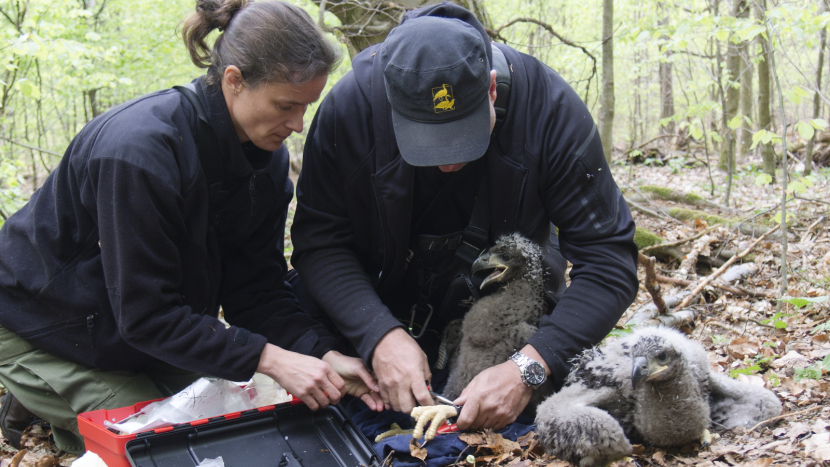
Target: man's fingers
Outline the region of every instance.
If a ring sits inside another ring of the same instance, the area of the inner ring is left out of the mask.
[[[425,406],[434,405],[434,401],[430,393],[428,388],[422,379],[414,382],[412,386],[412,392],[415,396],[418,403]]]
[[[468,402],[464,405],[457,422],[458,427],[463,430],[469,429],[478,416],[479,409],[479,405],[477,401],[473,400]]]

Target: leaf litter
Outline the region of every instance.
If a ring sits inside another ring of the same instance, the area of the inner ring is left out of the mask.
[[[764,240],[742,261],[755,267],[753,274],[729,283],[745,291],[764,293],[768,296],[729,292],[713,280],[689,306],[696,310],[695,320],[680,327],[706,348],[713,369],[770,389],[781,399],[784,409],[780,416],[760,426],[715,433],[712,444],[702,449],[698,444],[668,449],[635,444],[631,457],[611,464],[615,467],[641,466],[762,467],[781,465],[807,467],[830,464],[830,404],[826,401],[830,387],[830,300],[823,300],[830,292],[830,173],[822,170],[810,191],[788,203],[788,300],[778,303],[781,286],[780,259],[783,250],[781,237]],[[664,242],[684,241],[711,228],[712,241],[701,250],[701,257],[723,251],[741,252],[772,225],[780,199],[779,186],[756,186],[752,173],[736,177],[732,189],[732,206],[720,210],[709,205],[705,212],[725,217],[752,218],[744,222],[759,232],[753,236],[732,227],[713,225],[705,219],[680,220],[653,217],[632,209],[636,225],[651,230]],[[459,435],[470,446],[453,465],[464,466],[563,467],[571,464],[546,455],[533,431],[513,442],[490,430]],[[675,172],[670,167],[614,166],[615,178],[620,186],[656,185],[697,194],[710,201],[721,202],[710,198],[707,170],[687,167]],[[33,426],[24,435],[24,452],[13,449],[0,438],[0,467],[68,467],[76,457],[57,451],[46,428]],[[664,298],[689,291],[716,268],[717,261],[707,264],[700,260],[683,280],[692,286],[660,281],[660,292]],[[616,332],[624,332],[624,326],[637,310],[654,301],[643,285],[644,271],[639,269],[641,287],[635,300],[620,321]],[[681,262],[657,259],[657,275],[671,278]],[[664,213],[682,205],[678,202],[650,199],[646,208]],[[429,449],[414,442],[410,447],[413,457],[425,460]],[[692,241],[678,246],[683,255],[691,253]],[[719,185],[725,176],[716,172]]]

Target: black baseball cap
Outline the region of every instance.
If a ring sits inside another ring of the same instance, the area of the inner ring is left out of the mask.
[[[490,105],[489,101],[490,69],[486,43],[477,28],[459,19],[434,16],[423,16],[406,20],[390,32],[380,50],[381,65],[384,73],[387,95],[391,105],[394,130],[399,149],[405,161],[414,166],[433,166],[465,163],[478,159],[486,152],[490,138]]]

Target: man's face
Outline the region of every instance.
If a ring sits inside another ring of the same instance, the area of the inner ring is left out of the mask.
[[[496,122],[496,115],[494,105],[497,96],[496,85],[496,71],[491,69],[490,76],[490,87],[488,92],[490,101],[489,105],[490,115],[490,134],[493,130]],[[457,172],[467,165],[467,163],[460,163],[462,164],[443,165],[438,167],[440,171],[446,173]]]

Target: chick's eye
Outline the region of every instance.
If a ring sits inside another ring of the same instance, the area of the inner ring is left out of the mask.
[[[290,111],[292,108],[292,106],[286,106],[280,105],[279,108],[280,110],[285,111]]]
[[[505,261],[510,261],[510,256],[505,254],[506,255],[502,255],[502,259]]]
[[[664,361],[667,359],[667,355],[666,352],[661,352],[661,353],[657,355],[657,357],[660,361]]]

